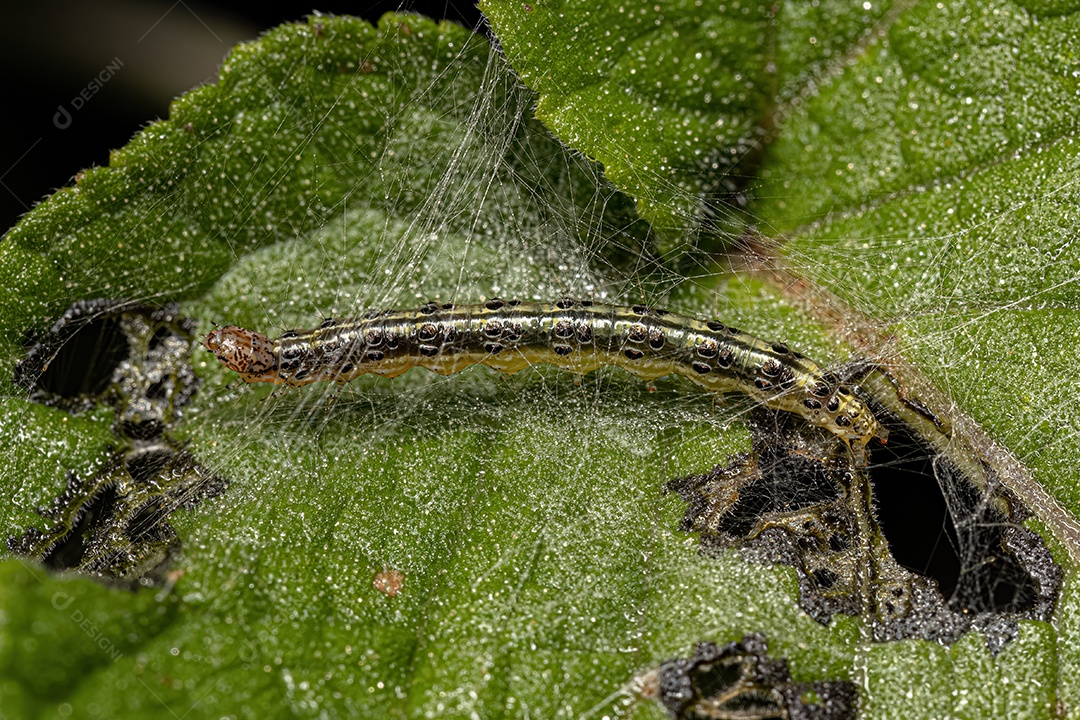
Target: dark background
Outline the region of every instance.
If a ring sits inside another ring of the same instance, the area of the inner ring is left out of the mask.
[[[401,2],[344,2],[339,0],[286,2],[200,2],[189,0],[43,0],[5,4],[5,21],[0,24],[0,57],[4,69],[4,110],[0,112],[0,234],[6,232],[27,211],[58,188],[70,184],[76,173],[88,167],[108,164],[110,150],[124,146],[137,131],[153,120],[167,117],[169,101],[193,87],[215,79],[218,67],[231,46],[258,37],[263,31],[285,22],[297,21],[314,12],[356,15],[374,21],[387,11],[402,10],[455,21],[474,29],[482,21],[479,11],[468,0]],[[104,72],[108,79],[85,101],[71,102]],[[62,105],[70,117],[56,115]]]

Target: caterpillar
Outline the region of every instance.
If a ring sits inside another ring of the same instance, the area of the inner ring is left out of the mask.
[[[769,343],[720,322],[698,320],[642,305],[628,307],[565,299],[550,304],[493,298],[482,304],[458,305],[429,303],[413,311],[370,311],[353,320],[325,320],[317,329],[287,331],[276,339],[232,325],[206,334],[202,344],[227,368],[238,373],[245,382],[265,382],[297,386],[326,381],[343,383],[367,373],[393,378],[416,366],[447,375],[479,363],[508,374],[539,363],[549,364],[581,374],[614,364],[646,380],[679,373],[712,393],[744,393],[772,409],[794,413],[836,435],[859,453],[874,436],[885,442],[889,433],[850,388],[810,359],[781,343]]]

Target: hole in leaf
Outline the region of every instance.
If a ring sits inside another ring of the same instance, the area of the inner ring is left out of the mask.
[[[937,454],[926,442],[916,437],[907,425],[900,425],[891,433],[889,444],[872,448],[869,474],[876,503],[876,515],[893,557],[905,568],[934,579],[951,610],[964,613],[1003,612],[1026,612],[1036,607],[1038,593],[1030,574],[1013,554],[1004,549],[1004,531],[1017,520],[1011,520],[951,462]]]
[[[788,414],[756,409],[749,415],[753,452],[703,474],[676,479],[666,486],[689,503],[679,528],[700,533],[703,550],[709,554],[735,547],[748,559],[794,566],[799,578],[800,605],[814,619],[827,624],[835,614],[862,615],[872,625],[875,639],[883,642],[914,637],[950,644],[973,627],[982,630],[993,653],[1017,635],[1019,618],[1050,619],[1060,590],[1062,574],[1039,535],[1022,525],[1029,513],[988,469],[978,484],[895,415],[874,407],[891,432],[889,445],[868,447],[870,467],[853,464],[849,450],[821,429],[808,427]]]
[[[100,395],[106,391],[118,366],[129,357],[129,349],[118,317],[102,317],[79,323],[72,333],[52,346],[37,368],[37,377],[32,379],[33,387],[63,398],[72,399],[80,397]]]
[[[933,452],[923,443],[914,439],[906,426],[890,430],[889,444],[870,448],[870,475],[876,506],[876,515],[891,552],[900,565],[914,572],[933,577],[944,597],[950,597],[956,588],[961,569],[956,527],[933,469]]]
[[[855,717],[858,696],[854,683],[844,680],[793,681],[787,658],[769,658],[764,634],[754,633],[721,647],[711,642],[698,643],[691,657],[670,659],[637,679],[641,695],[655,700],[666,709],[670,717],[682,720],[713,718],[739,718],[743,720],[764,720],[768,718],[816,718],[820,720],[839,720]]]
[[[174,509],[189,509],[222,491],[226,481],[205,469],[168,434],[182,410],[199,386],[189,362],[195,324],[180,315],[176,305],[156,307],[131,302],[102,299],[77,302],[33,344],[15,370],[15,381],[29,391],[30,399],[77,413],[105,403],[115,408],[114,437],[107,458],[91,477],[69,476],[66,488],[41,515],[53,523],[45,529],[30,527],[20,536],[8,538],[8,547],[16,554],[35,558],[53,569],[73,569],[127,586],[163,582],[171,558],[181,543],[169,520]]]
[[[83,563],[87,548],[87,536],[115,512],[118,497],[115,486],[110,485],[101,489],[99,493],[89,500],[82,509],[72,530],[52,547],[48,549],[41,559],[42,563],[48,567],[60,570],[78,567]]]

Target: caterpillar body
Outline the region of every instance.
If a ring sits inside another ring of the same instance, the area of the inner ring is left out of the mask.
[[[773,409],[795,413],[841,438],[860,453],[874,436],[885,442],[889,433],[851,389],[810,359],[780,343],[769,343],[720,322],[697,320],[642,305],[628,307],[565,299],[550,303],[493,300],[473,305],[427,304],[413,311],[372,311],[352,320],[325,320],[317,329],[286,332],[276,339],[232,325],[207,334],[202,345],[247,382],[267,382],[295,386],[324,381],[343,383],[367,373],[393,378],[418,365],[441,374],[451,374],[479,363],[510,374],[536,364],[549,364],[582,374],[613,364],[647,380],[678,373],[713,393],[744,393]]]

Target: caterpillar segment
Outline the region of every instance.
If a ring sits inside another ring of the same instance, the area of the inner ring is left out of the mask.
[[[505,373],[515,373],[535,364],[550,364],[581,375],[612,364],[646,380],[678,373],[711,393],[743,393],[772,409],[792,412],[838,436],[859,455],[873,437],[884,443],[889,433],[847,384],[841,383],[816,363],[782,343],[765,341],[720,322],[698,320],[642,305],[622,306],[564,299],[549,304],[496,299],[481,304],[459,305],[429,303],[415,310],[370,312],[352,320],[325,320],[317,329],[288,331],[275,339],[232,325],[207,334],[202,345],[246,381],[300,386],[318,382],[347,382],[366,373],[393,378],[416,366],[442,374],[452,374],[479,363]]]

